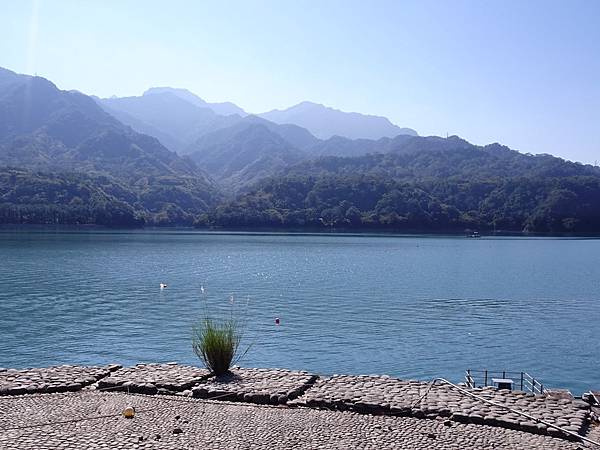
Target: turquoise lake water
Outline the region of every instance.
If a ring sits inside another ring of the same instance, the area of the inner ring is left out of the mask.
[[[600,239],[498,238],[467,239],[463,237],[240,234],[201,233],[190,231],[54,231],[28,228],[0,232],[0,367],[41,366],[64,363],[90,364],[174,361],[199,363],[191,348],[191,325],[208,311],[226,313],[232,308],[246,319],[245,337],[253,345],[241,365],[303,369],[324,373],[383,374],[425,380],[440,376],[462,382],[466,368],[526,371],[551,386],[571,388],[576,394],[591,388],[600,389]],[[168,283],[167,289],[160,290],[159,283]]]

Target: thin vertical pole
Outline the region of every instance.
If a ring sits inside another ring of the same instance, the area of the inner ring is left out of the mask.
[[[520,384],[521,386],[520,390],[523,391],[524,379],[524,375],[522,371],[521,374],[521,379]]]
[[[484,385],[486,388],[487,386],[488,372],[486,368],[485,372]]]

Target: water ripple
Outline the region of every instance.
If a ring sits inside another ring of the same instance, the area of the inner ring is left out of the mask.
[[[235,306],[247,312],[246,336],[254,345],[245,363],[249,365],[301,368],[326,373],[385,373],[408,378],[429,378],[442,375],[460,381],[466,367],[529,371],[547,384],[569,387],[577,392],[600,385],[595,356],[600,334],[594,323],[600,323],[600,241],[552,239],[482,239],[477,241],[457,238],[234,234],[173,232],[0,232],[0,366],[29,366],[59,363],[90,363],[160,361],[196,362],[190,346],[191,327],[207,308],[228,312],[232,295]],[[157,286],[163,281],[170,286],[162,292]],[[274,317],[281,317],[281,326],[274,325]]]

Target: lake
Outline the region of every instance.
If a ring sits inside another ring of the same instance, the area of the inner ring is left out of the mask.
[[[36,228],[0,229],[0,367],[42,366],[65,363],[84,364],[163,362],[199,363],[191,348],[192,324],[206,314],[224,314],[231,310],[245,322],[244,337],[252,345],[241,365],[303,369],[321,373],[382,374],[426,380],[439,376],[462,382],[466,368],[526,371],[550,386],[569,388],[577,393],[600,386],[599,346],[600,342],[600,239],[489,237],[474,239],[453,236],[327,235],[216,233],[158,230],[118,231],[95,230],[71,231]],[[159,283],[169,285],[161,291]]]

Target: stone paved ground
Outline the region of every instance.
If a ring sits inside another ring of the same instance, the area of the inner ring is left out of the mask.
[[[120,391],[144,394],[178,394],[181,401],[189,401],[188,396],[225,400],[229,399],[256,404],[284,404],[365,414],[410,417],[430,422],[435,418],[453,425],[460,423],[491,426],[502,429],[515,430],[566,438],[562,432],[501,408],[470,397],[445,384],[432,386],[424,382],[400,380],[385,376],[336,376],[319,379],[310,373],[276,369],[245,369],[235,368],[232,375],[217,378],[211,377],[205,369],[169,363],[165,364],[142,364],[124,369],[117,365],[102,367],[63,366],[38,369],[0,369],[0,402],[14,395],[21,395],[32,403],[37,393],[54,393],[83,390],[88,395]],[[590,406],[580,401],[487,389],[481,390],[468,390],[482,397],[527,413],[578,433],[584,433],[590,420]],[[36,406],[48,417],[63,417],[65,408],[54,410],[52,404],[42,404]],[[23,425],[29,424],[31,412],[9,417]],[[600,429],[595,426],[586,433],[597,441]],[[40,398],[51,398],[42,394]]]
[[[595,419],[594,421],[588,430],[586,437],[596,442],[600,442],[600,405],[599,405],[592,408],[593,414]],[[600,449],[600,446],[597,447]]]
[[[541,434],[563,435],[558,430],[533,421],[500,407],[491,405],[466,395],[447,384],[436,384],[428,391],[430,384],[418,381],[405,381],[385,376],[351,376],[341,375],[319,379],[302,397],[291,402],[292,404],[322,407],[332,409],[420,417],[447,417],[460,422],[491,425]],[[483,398],[525,413],[579,434],[583,433],[588,422],[589,405],[583,402],[487,388],[468,390]],[[419,398],[427,391],[428,395],[418,402]]]
[[[7,450],[92,449],[361,449],[375,449],[482,450],[486,449],[573,450],[586,448],[581,444],[569,442],[560,439],[496,427],[408,417],[376,416],[349,412],[210,401],[179,397],[133,395],[92,391],[81,391],[76,393],[10,396],[0,398],[0,448]],[[54,421],[87,418],[101,415],[105,418],[21,429],[7,429],[16,426],[27,426]],[[126,419],[118,414],[128,405],[136,407],[136,418]]]
[[[45,393],[75,391],[79,390],[86,386],[96,382],[98,380],[111,374],[111,372],[122,367],[118,365],[113,365],[101,367],[89,366],[91,367],[81,366],[64,365],[44,368],[18,369],[0,369],[0,396],[5,395],[16,395],[28,393]]]
[[[223,399],[242,401],[263,404],[285,404],[289,399],[293,399],[304,393],[318,377],[303,371],[294,371],[278,369],[256,369],[234,368],[231,374],[208,379],[192,389],[193,396],[201,398],[219,397]]]
[[[109,389],[120,390],[137,393],[150,394],[155,394],[159,392],[180,392],[190,388],[208,377],[210,373],[205,369],[196,367],[180,365],[175,363],[168,363],[164,364],[139,364],[135,366],[121,369],[113,373],[110,377],[102,379],[98,384],[98,388],[106,390]]]

